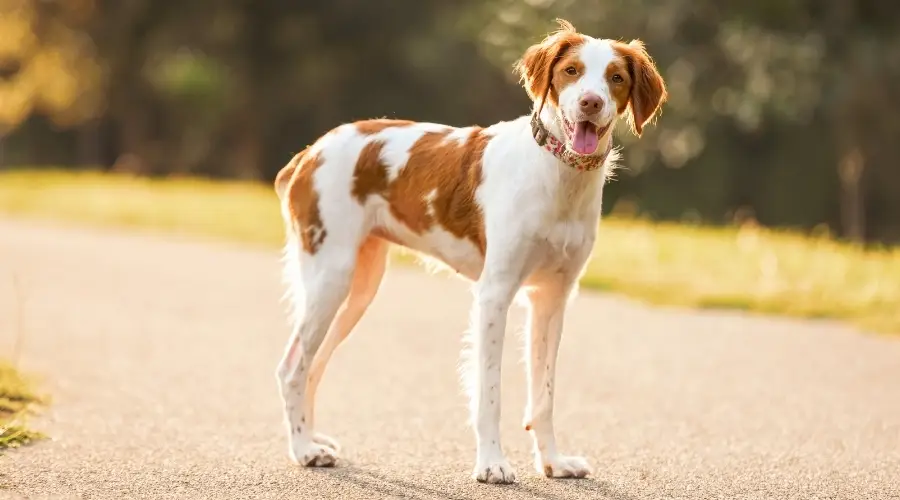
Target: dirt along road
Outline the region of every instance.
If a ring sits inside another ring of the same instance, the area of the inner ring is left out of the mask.
[[[470,479],[475,440],[465,424],[466,409],[457,376],[461,332],[467,327],[470,293],[466,283],[393,265],[380,294],[350,340],[336,352],[319,392],[318,427],[342,443],[342,460],[335,469],[305,470],[289,464],[274,370],[288,334],[282,303],[277,252],[101,230],[79,230],[4,220],[0,226],[0,353],[7,353],[17,329],[23,336],[21,367],[41,377],[54,402],[34,424],[54,438],[0,457],[0,498],[348,498],[483,499],[805,498],[900,499],[900,339],[866,334],[831,323],[754,317],[733,313],[653,309],[619,298],[581,293],[569,314],[560,354],[556,418],[562,451],[587,456],[596,474],[587,480],[547,480],[531,468],[528,436],[521,427],[524,378],[518,334],[523,312],[513,311],[503,367],[502,429],[505,447],[521,481],[513,486],[480,485]]]

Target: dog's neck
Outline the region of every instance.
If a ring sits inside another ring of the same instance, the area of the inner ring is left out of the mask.
[[[538,115],[540,119],[547,131],[559,139],[564,141],[565,135],[564,128],[561,119],[556,111],[549,105],[545,104]],[[534,109],[535,113],[538,109],[539,105],[536,102]]]

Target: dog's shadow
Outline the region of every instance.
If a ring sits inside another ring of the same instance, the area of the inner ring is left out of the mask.
[[[306,469],[312,473],[326,477],[337,485],[350,483],[359,488],[385,497],[421,500],[468,500],[472,498],[457,492],[451,492],[438,486],[427,486],[420,483],[404,480],[366,469],[346,463],[335,468],[326,468]],[[552,480],[540,478],[536,482],[529,477],[512,485],[496,485],[478,484],[477,488],[498,488],[497,495],[505,498],[509,493],[518,492],[524,497],[545,500],[567,500],[573,498],[574,490],[579,490],[576,497],[600,500],[636,500],[634,497],[618,489],[609,482],[594,478],[576,479],[558,479]]]

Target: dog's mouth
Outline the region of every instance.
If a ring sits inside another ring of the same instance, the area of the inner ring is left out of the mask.
[[[599,144],[600,140],[607,132],[610,124],[600,127],[590,121],[577,121],[573,123],[564,119],[566,131],[571,148],[575,152],[580,155],[590,155],[595,153]]]

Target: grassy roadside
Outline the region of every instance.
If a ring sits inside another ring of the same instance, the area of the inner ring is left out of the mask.
[[[14,448],[43,437],[40,433],[28,429],[24,423],[30,406],[39,402],[39,398],[30,388],[27,382],[12,365],[0,360],[0,451],[10,448]]]
[[[697,307],[729,308],[800,317],[841,319],[873,331],[900,333],[900,249],[866,249],[825,238],[812,238],[797,234],[748,226],[737,228],[711,228],[608,218],[601,225],[599,242],[582,284],[586,287],[616,292],[657,304]],[[97,225],[151,229],[277,247],[283,242],[283,229],[274,193],[269,185],[238,182],[215,182],[196,179],[155,180],[89,172],[19,170],[0,173],[0,214],[45,218]]]

